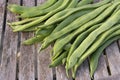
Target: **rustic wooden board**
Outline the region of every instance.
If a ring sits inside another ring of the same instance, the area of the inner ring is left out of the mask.
[[[106,49],[106,54],[108,59],[108,63],[110,68],[110,71],[112,75],[115,75],[120,73],[120,54],[118,46],[116,42],[115,42],[112,44],[107,48]]]
[[[95,72],[94,76],[94,80],[100,79],[102,77],[108,77],[108,73],[105,59],[104,55],[102,54],[99,60],[98,66],[96,71]]]
[[[76,78],[75,80],[91,80],[89,73],[88,61],[86,59],[83,63],[82,65],[81,63],[81,67],[80,65],[77,71]]]
[[[19,80],[35,80],[35,70],[34,61],[35,57],[34,59],[35,55],[34,50],[34,46],[29,45],[31,46],[26,46],[22,45],[20,46],[20,50],[19,65]],[[33,36],[33,33],[21,33],[21,41],[23,41]],[[23,1],[23,5],[28,6],[34,6],[35,4],[34,0],[21,0]]]
[[[111,76],[98,79],[99,80],[120,80],[120,74],[116,74],[118,75],[113,75]]]
[[[3,27],[4,23],[4,18],[5,12],[4,14],[5,10],[5,2],[6,4],[5,0],[0,0],[0,62],[1,64],[2,51],[2,40],[3,42],[2,37],[3,37],[2,32]]]
[[[17,47],[17,42],[18,36],[17,38],[17,33],[13,33],[10,27],[7,25],[6,28],[4,37],[3,46],[2,56],[1,67],[0,76],[0,80],[16,80],[16,61]],[[3,17],[10,21],[15,21],[15,17],[14,16],[16,15],[14,15],[8,11],[7,12],[7,17]],[[17,1],[12,0],[8,0],[8,3],[12,3],[19,4],[19,2]]]
[[[56,79],[59,80],[72,80],[72,76],[69,76],[69,79],[66,75],[65,68],[65,66],[61,65],[57,67],[56,70]]]
[[[42,51],[39,53],[38,54],[38,80],[53,80],[53,77],[52,68],[49,68],[50,60],[51,62],[50,57],[50,53],[51,47],[48,47],[46,50]]]

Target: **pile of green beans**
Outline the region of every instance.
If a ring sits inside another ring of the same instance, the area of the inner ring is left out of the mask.
[[[59,65],[65,65],[66,73],[66,74],[69,78],[69,71],[70,69],[72,73],[72,77],[75,78],[78,67],[89,57],[89,66],[91,79],[94,75],[94,73],[97,68],[100,55],[101,55],[103,50],[113,42],[119,39],[120,39],[120,16],[119,18],[120,12],[120,1],[118,0],[103,0],[99,2],[93,4],[94,0],[47,0],[46,2],[40,5],[32,7],[22,6],[14,4],[10,4],[8,5],[8,9],[12,12],[20,15],[16,18],[21,18],[20,21],[14,22],[7,22],[7,23],[15,33],[20,31],[25,32],[32,32],[34,33],[34,37],[32,37],[22,42],[23,45],[32,45],[36,43],[40,43],[41,44],[40,48],[38,52],[45,49],[54,42],[53,47],[51,54],[51,63],[48,67],[55,67]]]

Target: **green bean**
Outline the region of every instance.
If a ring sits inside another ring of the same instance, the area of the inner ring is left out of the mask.
[[[101,34],[98,38],[92,45],[93,46],[90,46],[88,50],[85,52],[84,53],[81,57],[78,57],[80,58],[76,60],[78,61],[74,67],[74,72],[73,77],[75,77],[75,74],[77,69],[82,62],[90,55],[97,49],[106,38],[107,37],[111,35],[112,32],[112,36],[114,34],[117,35],[115,34],[120,34],[120,29],[119,31],[120,27],[120,23],[119,25],[117,25],[111,28],[107,31]],[[112,19],[114,20],[113,17]],[[107,24],[106,26],[108,27]],[[103,22],[103,24],[104,24],[104,23]],[[109,26],[110,26],[110,25],[109,24]],[[100,28],[100,27],[99,26],[99,28]],[[96,30],[97,30],[97,29],[96,28]],[[117,32],[117,30],[118,30],[118,31]],[[93,30],[93,32],[94,32],[94,31]],[[113,33],[113,32],[114,32],[115,33]],[[78,54],[78,56],[79,56],[79,55]],[[70,59],[69,58],[69,60],[70,60]]]
[[[94,9],[101,6],[106,4],[110,2],[112,0],[104,0],[98,3],[92,4],[90,4],[80,7],[71,9],[70,8],[68,12],[65,11],[67,10],[64,10],[60,12],[58,12],[58,13],[54,15],[46,21],[45,25],[41,26],[40,27],[40,28],[43,27],[56,23],[64,19],[74,13],[82,10],[84,10],[88,9],[86,10],[90,9]],[[62,12],[63,13],[65,14],[63,15],[60,17],[59,14],[60,16]],[[66,12],[67,13],[65,13],[65,12]]]
[[[49,66],[50,67],[55,67],[62,63],[62,60],[67,57],[67,53],[69,52],[66,51],[62,53],[58,58],[53,61],[52,62]]]
[[[69,2],[69,0],[64,0],[61,6],[54,10],[53,10],[46,15],[42,17],[41,17],[38,19],[32,22],[25,25],[22,25],[21,27],[14,30],[13,31],[13,32],[20,31],[21,31],[25,29],[35,25],[45,20],[51,16],[65,8],[68,4]]]
[[[104,49],[113,42],[117,40],[118,39],[120,39],[120,36],[117,36],[113,37],[104,42],[95,52],[90,55],[90,63],[89,61],[90,67],[90,76],[92,77],[96,69],[97,69],[98,63],[99,58]]]
[[[9,10],[10,11],[14,13],[21,14],[27,10],[27,11],[30,10],[30,7],[27,7],[14,4],[9,4],[7,7]]]
[[[24,19],[20,21],[9,23],[6,24],[13,26],[16,25],[20,25],[30,22],[39,18],[40,17],[33,17],[35,18],[30,18]]]
[[[113,13],[113,11],[115,7],[116,6],[111,6],[111,7],[107,9],[101,14],[96,18],[92,20],[84,25],[80,27],[76,30],[67,36],[57,42],[54,46],[54,51],[55,53],[62,49],[63,47],[64,46],[77,36],[79,34],[85,30],[85,28],[88,28],[93,25],[102,21],[108,16],[109,16],[112,11]],[[81,28],[82,28],[82,29],[81,30]]]
[[[52,10],[57,9],[60,5],[61,7],[61,5],[63,1],[62,0],[58,0],[55,4],[48,8],[41,10],[36,9],[32,10],[31,10],[20,15],[19,17],[24,18],[29,18],[38,16],[42,16],[42,15],[46,14]]]
[[[63,58],[62,61],[63,66],[66,62],[66,58]]]
[[[89,10],[85,10],[78,12],[77,12],[73,14],[68,17],[63,21],[54,29],[52,33],[56,33],[57,31],[61,30],[65,27],[71,23],[77,18],[92,11],[94,10],[91,9]]]
[[[85,5],[93,2],[95,0],[84,0],[80,1],[77,5],[77,7]]]
[[[98,35],[107,30],[117,23],[120,19],[118,16],[120,15],[120,11],[118,11],[118,13],[117,11],[115,15],[110,17],[106,22],[97,29],[90,34],[79,46],[73,53],[70,58],[68,65],[68,69],[69,69],[74,66],[77,61],[80,56],[81,58],[81,56],[85,51],[94,41],[97,37]],[[119,5],[119,3],[118,3],[116,4],[112,5],[115,6]]]
[[[77,6],[75,5],[77,5],[79,0],[72,0],[70,4],[69,4],[67,8],[73,8]]]
[[[114,11],[112,15],[114,15],[116,12],[120,10],[120,4]]]
[[[33,37],[22,42],[22,44],[27,45],[31,45],[35,43],[41,42],[45,37],[46,36],[39,35],[34,37]]]
[[[44,39],[44,43],[42,44],[41,49],[42,50],[48,46],[49,46],[49,44],[58,38],[59,38],[64,35],[76,29],[80,26],[81,26],[86,23],[88,22],[97,16],[104,10],[109,6],[112,4],[108,4],[106,5],[105,5],[91,12],[80,17],[75,20],[69,25],[65,27],[65,28],[60,31],[53,34],[49,36]]]

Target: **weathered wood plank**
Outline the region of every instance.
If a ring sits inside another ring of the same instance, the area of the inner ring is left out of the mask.
[[[108,77],[109,76],[107,70],[107,68],[105,60],[104,55],[102,54],[99,60],[97,70],[95,72],[94,76],[94,80],[100,79],[102,77]]]
[[[48,47],[46,50],[42,51],[39,53],[38,54],[38,62],[37,60],[38,64],[37,62],[38,66],[38,80],[53,80],[53,75],[52,68],[49,68],[49,65],[51,61],[50,59],[50,55],[51,47]],[[39,5],[46,1],[47,0],[37,0],[37,5]],[[40,44],[38,47],[39,49]]]
[[[65,66],[61,65],[57,67],[56,70],[56,79],[59,80],[72,80],[72,76],[69,76],[69,79],[66,75],[65,68]]]
[[[106,54],[107,56],[110,69],[112,75],[115,75],[120,73],[120,54],[119,49],[116,42],[115,42],[112,44],[108,47],[107,47],[105,51],[106,51]]]
[[[116,74],[118,75],[114,75],[107,77],[102,78],[102,77],[99,79],[96,80],[120,80],[120,74]]]
[[[48,47],[46,50],[42,51],[39,53],[38,54],[38,80],[53,80],[53,77],[52,68],[49,68],[50,60],[51,62],[50,57],[50,53],[51,47]]]
[[[35,72],[34,59],[35,59],[34,56],[35,58],[34,46],[29,45],[31,46],[26,46],[22,45],[20,46],[20,50],[19,65],[19,80],[35,80]],[[23,41],[33,36],[33,33],[21,33],[21,41]],[[34,0],[21,0],[23,1],[23,5],[28,6],[34,6],[35,4]]]
[[[1,65],[0,80],[16,80],[16,63],[17,59],[16,61],[17,49],[17,42],[18,36],[17,38],[17,33],[13,33],[10,27],[7,25],[6,28],[4,38],[3,45],[2,58]],[[7,17],[4,18],[7,18],[7,22],[8,20],[11,21],[15,21],[15,17],[14,16],[16,15],[14,15],[8,11],[7,12]],[[9,0],[8,1],[8,3],[12,4],[11,3],[19,4],[19,1]]]
[[[0,0],[0,62],[1,64],[2,51],[2,41],[1,43],[2,39],[3,36],[2,35],[3,24],[4,22],[4,16],[5,12],[4,14],[5,10],[5,2],[7,1],[3,0]]]
[[[88,61],[86,59],[83,63],[82,65],[81,63],[81,67],[80,65],[77,71],[76,79],[74,80],[91,80],[89,73]]]

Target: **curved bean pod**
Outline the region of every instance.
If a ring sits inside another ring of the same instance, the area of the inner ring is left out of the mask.
[[[84,0],[80,1],[77,5],[77,7],[81,7],[80,6],[88,4],[93,2],[95,0]]]
[[[79,0],[72,0],[70,4],[69,4],[67,8],[73,8],[77,6],[75,5],[77,5]]]

